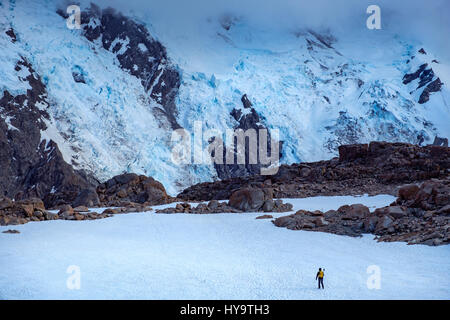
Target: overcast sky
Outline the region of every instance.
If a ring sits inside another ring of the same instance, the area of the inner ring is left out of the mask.
[[[242,16],[255,25],[271,28],[326,28],[338,30],[352,29],[365,27],[365,22],[369,15],[366,12],[367,7],[372,4],[378,5],[381,9],[382,26],[384,30],[395,32],[405,36],[414,38],[425,43],[429,48],[450,54],[450,44],[448,40],[450,32],[450,0],[444,0],[314,0],[310,1],[298,0],[155,0],[85,0],[81,2],[93,2],[99,4],[103,7],[110,6],[117,8],[124,13],[133,12],[138,15],[157,16],[170,22],[171,27],[178,27],[183,28],[183,24],[227,12]]]

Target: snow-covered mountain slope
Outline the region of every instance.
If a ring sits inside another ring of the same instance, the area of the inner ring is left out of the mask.
[[[1,1],[0,12],[1,69],[0,82],[1,89],[19,93],[27,89],[18,79],[14,66],[21,56],[25,57],[42,78],[48,94],[50,120],[40,139],[52,139],[57,143],[66,161],[78,169],[86,169],[102,181],[124,171],[150,175],[161,181],[172,194],[193,183],[215,179],[217,175],[213,166],[203,165],[181,166],[172,163],[170,137],[173,129],[179,126],[191,131],[196,120],[202,121],[205,129],[223,130],[239,125],[230,113],[235,109],[243,109],[241,98],[246,93],[265,127],[279,130],[283,146],[282,163],[319,160],[335,156],[339,144],[378,140],[431,143],[435,136],[450,137],[450,103],[448,63],[436,53],[429,52],[426,43],[387,32],[365,30],[353,33],[342,33],[302,27],[288,30],[254,25],[244,17],[204,17],[182,30],[170,27],[170,23],[158,17],[158,12],[148,15],[124,10],[125,17],[107,11],[111,19],[102,20],[102,15],[83,16],[83,29],[70,30],[57,10],[66,11],[59,1]],[[6,32],[11,28],[15,31],[16,42]],[[121,23],[126,27],[121,27],[110,24]],[[427,100],[421,97],[426,89]],[[89,10],[82,6],[84,14]]]

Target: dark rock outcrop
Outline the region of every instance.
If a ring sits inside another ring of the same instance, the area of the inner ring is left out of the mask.
[[[72,71],[72,74],[74,81],[78,83],[82,83],[86,84],[86,81],[83,74],[74,71],[73,73]]]
[[[264,163],[260,157],[260,135],[265,133],[259,130],[267,130],[266,138],[267,140],[267,147],[265,151],[270,155],[272,151],[272,138],[269,130],[263,125],[260,117],[253,107],[253,105],[245,93],[241,98],[241,100],[244,110],[235,107],[230,114],[238,123],[233,129],[235,133],[243,132],[243,134],[248,133],[248,136],[245,136],[242,146],[243,148],[245,143],[245,151],[239,151],[236,145],[237,140],[232,142],[233,150],[228,150],[224,143],[223,146],[223,158],[222,163],[214,162],[214,166],[218,176],[221,179],[227,179],[235,177],[241,177],[250,175],[261,174],[261,169],[267,167],[267,163]],[[282,158],[282,142],[277,140],[278,146],[278,160]],[[233,152],[232,163],[227,162],[227,152]],[[244,160],[241,164],[238,161],[238,154],[243,154]],[[256,135],[250,138],[252,131]],[[213,158],[216,155],[212,153]],[[254,143],[254,148],[251,147]]]
[[[407,85],[408,84],[415,80],[418,80],[418,84],[416,90],[420,90],[423,86],[424,88],[420,96],[418,102],[420,104],[424,104],[429,100],[431,93],[440,91],[443,84],[440,79],[441,78],[436,78],[435,74],[432,68],[428,68],[428,64],[424,63],[415,71],[411,73],[404,75],[403,80],[403,84]],[[418,51],[423,54],[426,54],[422,47],[422,49]]]
[[[52,215],[47,212],[45,208],[44,204],[42,200],[37,198],[32,198],[18,201],[14,201],[5,197],[0,199],[0,225],[14,225],[23,224],[32,221],[52,220],[53,219]]]
[[[11,42],[15,43],[17,40],[17,38],[13,28],[8,29],[5,33],[11,38]]]
[[[175,207],[171,208],[156,210],[156,213],[164,213],[168,214],[179,213],[202,214],[227,213],[240,213],[249,212],[266,211],[262,209],[264,208],[242,210],[230,205],[230,203],[220,202],[216,200],[211,200],[208,204],[202,203],[199,204],[195,207],[190,204],[186,202],[182,203],[178,203]],[[266,200],[272,202],[271,210],[266,212],[288,212],[292,210],[293,204],[285,203],[281,200]],[[267,218],[267,215],[263,217]],[[262,219],[260,216],[258,219]]]
[[[375,234],[378,241],[404,241],[411,244],[441,245],[450,243],[450,178],[440,180],[435,178],[424,182],[419,186],[414,184],[405,185],[399,189],[397,200],[389,206],[377,209],[371,214],[368,208],[361,204],[347,205],[340,207],[337,211],[331,210],[324,213],[319,211],[311,212],[299,209],[295,214],[278,218],[273,221],[276,226],[296,230],[322,231],[342,235],[359,236],[365,233]]]
[[[112,216],[111,214],[105,213],[99,214],[94,212],[90,212],[88,208],[78,207],[74,209],[69,205],[61,205],[58,213],[54,213],[47,211],[42,200],[37,198],[26,199],[18,201],[14,201],[8,198],[0,198],[0,225],[13,225],[24,224],[33,221],[60,220],[75,220],[79,221],[84,220],[90,220],[101,219]]]
[[[95,188],[87,188],[89,189],[84,189],[80,191],[75,200],[73,201],[72,206],[77,207],[81,206],[90,207],[95,207],[101,204],[97,193]]]
[[[213,182],[206,182],[189,187],[179,194],[177,198],[193,201],[206,201],[214,199],[229,199],[232,193],[239,189],[248,187],[255,188],[272,188],[274,198],[297,198],[324,195],[347,195],[388,193],[396,195],[397,189],[403,184],[421,182],[433,178],[442,178],[448,176],[450,168],[450,148],[439,146],[420,146],[403,143],[372,142],[368,145],[354,145],[340,146],[339,151],[340,157],[325,161],[287,165],[281,165],[278,173],[272,176],[263,176],[259,175],[236,178]]]
[[[9,229],[7,230],[2,232],[2,233],[9,234],[19,234],[20,232],[20,231],[13,229]]]
[[[151,177],[147,177],[143,175],[139,175],[131,173],[126,173],[114,177],[98,186],[97,191],[101,204],[105,206],[123,206],[129,204],[130,202],[151,205],[158,205],[172,202],[172,198],[168,196],[163,185]]]
[[[244,188],[236,191],[231,195],[228,203],[230,206],[242,211],[257,211],[261,210],[265,202],[266,201],[273,200],[273,195],[271,189]]]
[[[173,214],[179,213],[200,214],[226,213],[241,213],[243,212],[230,206],[225,202],[218,202],[214,200],[207,204],[201,203],[196,206],[195,207],[188,203],[178,203],[175,207],[171,208],[156,210],[156,213]]]
[[[173,129],[181,128],[176,119],[177,111],[175,101],[181,78],[177,69],[170,63],[164,46],[152,37],[145,26],[134,21],[111,8],[103,9],[92,3],[90,8],[81,12],[81,26],[84,36],[90,41],[94,43],[100,42],[103,49],[110,51],[116,55],[122,69],[139,79],[146,92],[161,106],[155,107],[154,112],[159,115],[164,115]],[[68,18],[67,12],[58,9],[58,14],[65,18]]]
[[[438,78],[433,81],[429,83],[423,91],[419,98],[419,101],[417,101],[421,104],[426,103],[428,100],[429,102],[430,95],[431,93],[440,91],[443,84],[439,78]]]
[[[95,181],[83,172],[74,170],[70,164],[66,163],[55,141],[42,139],[41,132],[46,130],[50,117],[46,110],[48,106],[46,87],[32,66],[24,57],[20,57],[15,67],[19,80],[28,84],[30,88],[23,94],[13,95],[6,89],[0,99],[0,169],[0,195],[13,197],[17,200],[33,197],[41,198],[47,207],[52,207],[59,204],[73,201],[80,191],[93,185]]]
[[[438,137],[436,136],[432,144],[432,145],[437,146],[441,146],[446,147],[450,146],[448,144],[448,138],[444,138]]]

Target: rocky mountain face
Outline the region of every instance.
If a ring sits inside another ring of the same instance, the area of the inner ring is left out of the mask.
[[[297,198],[324,195],[338,195],[390,193],[395,195],[397,187],[403,184],[424,181],[428,179],[448,176],[450,167],[450,151],[449,147],[433,146],[422,147],[415,145],[400,143],[372,142],[368,144],[346,145],[339,147],[339,158],[335,158],[325,161],[287,165],[282,165],[276,175],[270,176],[263,176],[259,175],[198,184],[188,188],[177,196],[182,199],[202,201],[216,199],[228,199],[234,191],[244,187],[273,188],[274,198]]]
[[[0,176],[0,195],[13,197],[18,200],[33,197],[37,197],[43,199],[46,205],[50,206],[73,201],[81,190],[93,186],[94,180],[88,177],[83,173],[74,170],[71,165],[65,162],[57,145],[54,141],[45,139],[41,135],[41,131],[45,131],[50,117],[47,112],[48,104],[48,97],[45,86],[40,76],[26,59],[21,57],[15,67],[19,81],[28,85],[29,87],[24,94],[13,95],[8,90],[4,90],[0,102]],[[9,33],[12,42],[16,42],[12,28]]]
[[[177,110],[175,100],[180,84],[180,76],[178,72],[168,59],[166,50],[161,43],[152,38],[145,26],[134,21],[111,8],[103,9],[92,3],[90,8],[82,12],[81,17],[83,36],[90,41],[115,54],[121,68],[140,80],[143,87],[150,97],[159,104],[152,110],[159,115],[164,115],[173,129],[181,128],[176,119]],[[64,18],[69,17],[63,10],[56,11]]]
[[[3,33],[6,37],[2,40],[12,46],[9,55],[12,60],[17,59],[14,70],[8,70],[18,83],[26,88],[23,93],[16,93],[16,88],[4,89],[0,98],[0,173],[2,177],[0,181],[0,195],[20,200],[34,197],[42,199],[47,209],[65,204],[96,206],[100,204],[96,189],[99,182],[92,173],[74,169],[77,155],[70,160],[63,155],[59,146],[52,138],[55,134],[57,123],[50,110],[55,101],[47,89],[48,76],[43,76],[37,72],[29,59],[14,51],[20,52],[20,42],[14,28],[10,27]],[[88,40],[99,44],[104,49],[116,54],[120,67],[139,79],[149,96],[160,103],[151,107],[153,112],[165,115],[163,122],[168,122],[173,129],[179,127],[175,119],[176,108],[174,101],[180,80],[178,71],[169,64],[165,48],[151,37],[144,27],[111,10],[103,11],[94,5],[82,15],[83,34]],[[74,68],[72,74],[74,82],[87,85],[88,80],[84,72]],[[65,132],[56,132],[56,136],[61,136],[69,141],[70,135]],[[71,145],[71,152],[76,153],[81,150]]]
[[[263,125],[259,115],[253,107],[253,105],[245,93],[241,99],[243,110],[240,108],[234,108],[230,114],[238,123],[233,128],[234,132],[250,133],[247,137],[246,135],[242,145],[243,147],[245,142],[245,150],[238,150],[237,143],[231,142],[231,146],[228,147],[223,143],[223,158],[221,163],[214,162],[214,167],[217,173],[218,178],[223,179],[253,175],[260,175],[262,168],[267,168],[268,164],[263,164],[260,155],[264,152],[270,156],[272,153],[272,146],[273,140],[269,129]],[[279,144],[277,151],[277,158],[280,162],[282,155],[282,141],[274,141]],[[232,165],[227,163],[227,152],[229,148],[233,149]],[[238,153],[243,154],[244,164],[238,164]],[[263,139],[267,139],[266,147],[261,148],[261,136],[264,135]],[[251,136],[251,132],[255,133],[254,137]],[[215,157],[214,152],[210,156]],[[251,147],[254,142],[255,148]],[[238,142],[237,137],[235,142]],[[251,160],[253,157],[254,161]]]
[[[436,76],[431,66],[428,65],[428,63],[422,63],[414,72],[410,73],[404,75],[403,80],[403,84],[407,85],[408,84],[416,80],[417,80],[417,86],[413,91],[419,91],[420,95],[419,94],[418,104],[423,104],[429,101],[430,97],[430,94],[440,91],[443,84],[440,79],[440,78]],[[419,55],[426,55],[426,52],[422,47],[418,52]],[[438,63],[435,59],[431,63]],[[411,59],[415,59],[415,56],[412,56]],[[409,59],[406,63],[410,63]]]

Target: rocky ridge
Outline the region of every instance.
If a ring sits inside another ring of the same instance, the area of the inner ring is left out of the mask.
[[[281,165],[277,174],[270,176],[257,175],[197,184],[186,189],[176,197],[188,201],[203,201],[229,199],[232,193],[239,189],[247,187],[262,188],[272,188],[274,198],[299,198],[323,195],[348,195],[389,193],[395,195],[399,187],[404,184],[420,182],[433,178],[442,178],[449,175],[450,165],[450,148],[442,146],[420,146],[404,143],[372,142],[368,144],[343,145],[339,147],[339,158],[334,158],[330,160],[307,163],[301,163],[289,165]]]

